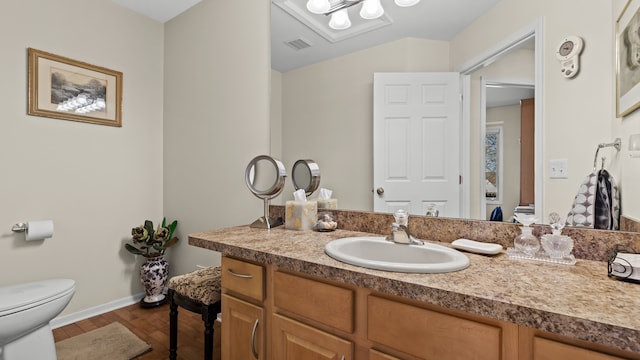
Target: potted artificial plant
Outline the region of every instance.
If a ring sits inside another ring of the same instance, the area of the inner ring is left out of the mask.
[[[132,243],[125,243],[125,249],[135,255],[140,255],[145,257],[145,261],[140,268],[140,280],[144,287],[146,296],[141,301],[141,307],[152,307],[160,305],[166,302],[166,297],[163,292],[168,276],[168,264],[164,256],[167,249],[177,243],[179,238],[172,236],[177,226],[177,219],[169,224],[166,223],[166,218],[163,218],[161,225],[154,229],[153,222],[149,220],[145,221],[144,225],[132,228],[131,232],[132,238]]]

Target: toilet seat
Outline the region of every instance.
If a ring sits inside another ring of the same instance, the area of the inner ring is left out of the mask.
[[[75,291],[75,281],[68,279],[53,279],[49,280],[38,281],[0,287],[0,317],[6,316],[38,306],[57,299]]]

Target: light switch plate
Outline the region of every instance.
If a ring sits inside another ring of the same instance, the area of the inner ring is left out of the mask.
[[[550,178],[555,179],[567,179],[569,176],[569,170],[568,159],[555,159],[549,161],[550,168],[549,169]]]

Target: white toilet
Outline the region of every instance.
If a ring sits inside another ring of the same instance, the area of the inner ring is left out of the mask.
[[[0,360],[22,360],[26,359],[53,360],[57,359],[52,331],[49,323],[55,317],[68,305],[75,291],[75,281],[68,279],[54,279],[4,286],[0,286]]]

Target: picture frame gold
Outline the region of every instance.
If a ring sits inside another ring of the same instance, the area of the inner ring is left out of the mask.
[[[622,11],[616,22],[615,37],[616,35],[616,117],[623,117],[631,113],[640,107],[640,0],[629,0]]]
[[[122,72],[117,71],[75,60],[32,48],[28,48],[28,114],[37,116],[118,127],[122,127],[122,99],[123,77]]]

